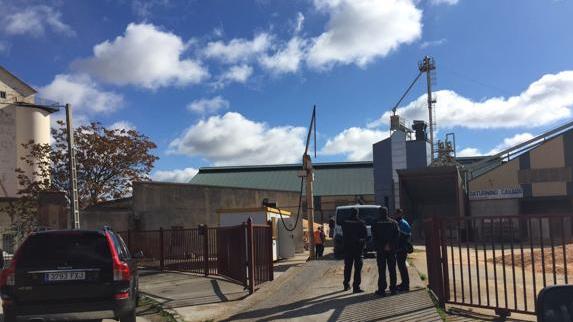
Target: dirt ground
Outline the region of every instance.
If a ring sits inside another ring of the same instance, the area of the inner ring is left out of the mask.
[[[551,247],[538,248],[534,248],[533,253],[533,259],[530,249],[524,250],[523,259],[523,267],[530,270],[532,266],[532,263],[535,263],[535,271],[541,273],[543,272],[543,268],[545,265],[545,272],[553,272],[553,268],[554,266],[557,274],[565,274],[565,262],[567,262],[567,273],[573,272],[573,244],[568,244],[564,253],[562,245],[556,246],[552,249]],[[511,265],[512,261],[512,255],[506,252],[503,258],[499,252],[495,259],[495,264],[503,264],[504,260],[506,265]],[[522,256],[520,250],[519,250],[514,253],[513,263],[514,262],[517,268],[522,269]],[[488,263],[494,263],[494,258],[489,258]]]

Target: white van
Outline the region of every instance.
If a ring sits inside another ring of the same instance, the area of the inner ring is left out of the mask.
[[[358,217],[366,224],[367,230],[367,238],[365,246],[365,254],[370,251],[374,251],[374,247],[371,230],[371,225],[380,218],[380,205],[363,205],[357,204],[355,205],[341,206],[336,208],[336,213],[334,218],[335,222],[334,235],[333,233],[334,243],[334,254],[336,258],[342,258],[344,254],[342,225],[345,220],[349,219],[354,208],[358,210]]]

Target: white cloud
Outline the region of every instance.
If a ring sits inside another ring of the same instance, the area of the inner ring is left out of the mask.
[[[134,14],[138,16],[143,18],[147,18],[151,16],[153,11],[159,8],[168,6],[171,0],[132,0],[131,6]]]
[[[153,181],[170,182],[187,183],[197,174],[198,170],[194,168],[184,168],[186,169],[163,170],[155,171],[151,177]]]
[[[470,156],[493,155],[497,154],[507,149],[515,146],[519,144],[530,140],[535,137],[533,134],[526,132],[520,133],[508,138],[505,138],[502,142],[491,149],[487,153],[483,153],[477,148],[469,147],[464,149],[457,153],[457,156],[461,157]]]
[[[182,54],[187,50],[187,45],[175,34],[161,30],[152,24],[137,24],[131,23],[126,28],[125,35],[119,36],[114,41],[105,41],[95,46],[93,50],[93,57],[76,61],[73,65],[78,69],[89,73],[101,80],[115,85],[135,85],[150,89],[155,89],[163,86],[195,84],[201,82],[209,76],[208,71],[197,61],[190,59],[182,59]]]
[[[0,41],[0,54],[5,54],[9,52],[10,50],[10,44],[6,42],[2,41]]]
[[[266,52],[270,48],[272,41],[272,36],[266,33],[262,33],[257,35],[251,40],[239,38],[237,39],[233,39],[227,43],[221,41],[209,42],[203,51],[203,55],[208,58],[221,60],[226,63],[246,62],[259,54]]]
[[[222,75],[219,81],[224,83],[227,82],[232,82],[245,83],[253,73],[253,68],[248,65],[244,64],[242,65],[233,66]]]
[[[39,97],[46,98],[63,104],[68,103],[72,105],[74,112],[80,112],[85,114],[106,113],[112,112],[123,106],[123,96],[114,92],[102,90],[88,75],[66,74],[58,74],[51,83],[43,87],[39,88]]]
[[[298,37],[293,37],[288,43],[285,48],[282,48],[271,56],[265,55],[260,57],[259,61],[262,66],[274,74],[292,73],[298,71],[300,64],[304,57],[304,48],[305,41]]]
[[[338,155],[342,154],[347,156],[347,160],[352,161],[372,160],[372,145],[377,142],[386,138],[389,136],[389,131],[383,131],[356,127],[352,127],[344,130],[333,138],[329,139],[321,150],[321,154],[328,155]]]
[[[295,28],[294,30],[295,34],[301,32],[303,28],[304,24],[305,17],[304,16],[300,11],[299,13],[298,11],[296,21]]]
[[[430,3],[433,5],[455,5],[460,1],[458,0],[430,0]]]
[[[122,120],[120,121],[118,121],[110,125],[108,128],[114,130],[126,130],[124,131],[136,130],[136,126],[132,123],[128,121]]]
[[[507,138],[504,139],[502,143],[499,144],[492,149],[488,152],[486,153],[489,155],[493,155],[498,153],[504,150],[517,145],[521,143],[525,142],[534,138],[535,137],[531,133],[525,132],[524,133],[516,134],[514,136]]]
[[[4,32],[11,35],[29,35],[35,37],[43,36],[47,30],[69,36],[76,35],[71,27],[63,22],[61,12],[47,5],[36,5],[22,8],[21,5],[3,12],[1,20]],[[6,10],[6,6],[4,6],[3,10]]]
[[[412,0],[314,0],[314,4],[317,9],[328,14],[329,18],[326,31],[312,41],[313,43],[308,53],[307,62],[311,67],[320,68],[326,68],[331,67],[335,64],[355,64],[363,67],[375,59],[389,54],[392,50],[396,50],[400,45],[410,43],[416,40],[421,36],[422,24],[422,11],[417,8]]]
[[[261,164],[270,164],[299,162],[305,146],[304,141],[306,131],[304,127],[284,126],[271,127],[267,124],[250,120],[238,113],[229,112],[221,116],[212,116],[205,120],[201,120],[191,126],[179,137],[171,142],[169,146],[169,153],[186,155],[192,157],[201,157],[216,165]]]
[[[571,108],[573,104],[573,71],[564,71],[556,74],[548,74],[543,76],[518,95],[507,98],[501,97],[495,97],[480,101],[473,101],[450,90],[441,90],[434,93],[437,100],[435,109],[437,117],[437,123],[440,128],[449,128],[460,127],[477,129],[498,128],[534,127],[547,125],[560,120],[571,118]],[[397,114],[409,121],[414,120],[428,120],[426,94],[422,96],[405,106],[397,109]],[[388,122],[391,112],[387,111],[378,121],[369,124],[370,127],[375,127]]]
[[[456,154],[457,157],[467,157],[476,156],[480,156],[483,154],[477,148],[467,147],[469,148],[465,148],[460,151],[459,150]]]
[[[217,96],[210,99],[205,98],[192,101],[187,107],[189,111],[202,114],[210,113],[214,113],[221,109],[227,109],[230,105],[228,101],[224,99],[220,96]]]
[[[429,47],[437,47],[442,45],[446,43],[448,41],[444,38],[441,39],[432,41],[425,41],[420,44],[420,48],[423,49],[425,49]]]

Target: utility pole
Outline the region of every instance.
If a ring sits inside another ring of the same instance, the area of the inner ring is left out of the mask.
[[[313,184],[314,178],[312,162],[309,152],[309,147],[311,136],[314,130],[314,154],[316,159],[316,106],[314,106],[310,125],[308,131],[305,150],[303,157],[303,169],[300,176],[306,177],[306,192],[307,214],[307,224],[308,222],[307,231],[308,229],[309,251],[310,259],[315,259],[314,240],[314,203]]]
[[[303,158],[303,165],[306,172],[306,191],[307,213],[308,222],[309,240],[309,251],[310,259],[315,259],[314,240],[314,206],[313,183],[314,175],[310,155],[305,154]]]
[[[72,122],[72,113],[70,104],[65,104],[66,114],[66,122],[67,130],[68,138],[67,136],[69,163],[69,174],[70,212],[70,222],[73,223],[73,229],[80,229],[79,212],[78,191],[77,186],[77,181],[76,162],[75,155],[74,136]]]
[[[434,99],[432,99],[432,87],[431,71],[436,70],[434,59],[428,56],[425,56],[421,64],[419,64],[419,69],[421,73],[426,72],[427,88],[427,102],[429,113],[429,120],[430,140],[432,160],[434,159],[434,129],[435,123],[433,112],[433,104],[437,101]]]

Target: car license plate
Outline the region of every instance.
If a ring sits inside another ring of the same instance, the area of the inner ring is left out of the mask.
[[[83,271],[77,271],[71,272],[67,271],[69,272],[54,272],[46,273],[45,276],[45,281],[48,282],[71,281],[84,280],[86,279],[86,273]]]

